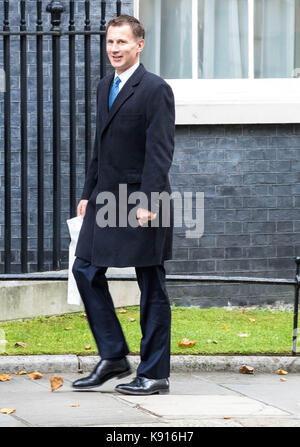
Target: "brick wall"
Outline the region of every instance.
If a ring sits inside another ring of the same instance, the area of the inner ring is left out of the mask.
[[[271,277],[280,278],[293,278],[295,274],[294,256],[300,254],[300,125],[245,125],[177,126],[174,160],[171,172],[172,191],[200,191],[204,193],[204,235],[197,239],[186,239],[183,229],[175,228],[174,241],[174,260],[166,262],[167,273],[188,273],[210,275]],[[203,284],[193,284],[185,287],[169,286],[173,301],[177,303],[226,305],[228,301],[238,304],[292,299],[294,289],[282,286]]]

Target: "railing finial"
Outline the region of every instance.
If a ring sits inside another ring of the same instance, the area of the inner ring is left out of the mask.
[[[67,9],[57,0],[51,0],[51,2],[47,5],[46,10],[47,12],[51,13],[51,22],[52,26],[51,31],[60,31],[61,18],[61,14]]]

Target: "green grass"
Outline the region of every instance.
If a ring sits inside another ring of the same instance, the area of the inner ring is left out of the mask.
[[[273,311],[261,309],[249,310],[245,313],[239,310],[233,310],[229,311],[223,308],[211,308],[207,309],[176,307],[172,307],[171,346],[171,354],[291,354],[292,338],[293,313],[288,311]],[[84,314],[81,312],[49,317],[38,317],[27,320],[0,323],[0,329],[4,330],[6,339],[8,343],[2,355],[51,354],[75,354],[86,355],[98,353],[93,337]],[[125,307],[127,312],[123,314],[116,308],[116,312],[122,326],[131,354],[139,354],[141,334],[139,322],[139,306]],[[179,347],[178,342],[184,338],[198,341],[193,347]],[[20,341],[26,343],[26,348],[13,346]],[[248,338],[241,338],[237,334],[249,334]],[[84,350],[87,344],[91,345],[91,350]],[[254,318],[256,322],[251,322],[249,318]],[[229,329],[221,329],[225,324]],[[73,328],[66,331],[67,326]],[[129,318],[135,318],[132,323]]]

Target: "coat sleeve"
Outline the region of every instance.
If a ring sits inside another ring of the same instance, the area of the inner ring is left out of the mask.
[[[173,91],[167,83],[161,83],[150,96],[147,106],[146,139],[145,144],[145,157],[140,190],[146,194],[148,201],[148,209],[154,212],[158,212],[159,208],[158,202],[151,204],[151,192],[160,192],[164,191],[168,182],[168,173],[172,162],[174,149],[175,115],[175,108]]]
[[[100,81],[97,87],[97,94],[96,96],[97,100],[96,105],[97,109],[96,118],[96,131],[94,143],[92,157],[88,169],[83,190],[81,197],[81,200],[88,200],[93,190],[97,183],[98,169],[98,159],[99,137],[99,109],[98,111],[99,105],[98,97],[99,95],[99,87]]]

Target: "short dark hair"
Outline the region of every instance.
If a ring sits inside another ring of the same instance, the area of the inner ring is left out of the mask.
[[[132,16],[124,14],[110,20],[107,25],[106,32],[110,26],[122,26],[127,24],[131,27],[133,34],[137,40],[142,39],[144,39],[145,35],[145,31],[142,25],[139,20]]]

